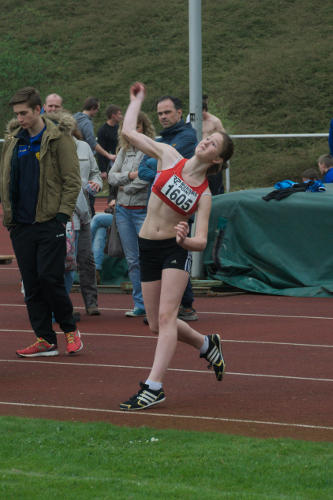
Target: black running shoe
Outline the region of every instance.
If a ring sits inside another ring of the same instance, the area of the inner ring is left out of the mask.
[[[225,368],[225,362],[223,356],[220,336],[217,334],[208,335],[209,343],[208,351],[204,354],[200,354],[200,358],[205,358],[209,363],[208,368],[211,368],[213,366],[217,380],[220,381],[222,380]]]
[[[124,410],[141,410],[149,407],[164,401],[165,400],[165,396],[163,388],[155,391],[149,388],[147,384],[140,382],[141,389],[127,401],[120,404],[120,408]]]

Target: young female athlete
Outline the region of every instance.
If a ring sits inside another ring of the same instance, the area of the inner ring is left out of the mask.
[[[216,334],[204,336],[176,317],[191,267],[191,251],[202,251],[206,245],[211,202],[211,194],[208,187],[207,174],[212,169],[214,174],[218,168],[231,157],[234,147],[229,136],[223,132],[214,133],[199,143],[192,158],[186,161],[172,146],[157,142],[136,131],[137,117],[145,97],[145,86],[138,82],[130,87],[130,103],[124,119],[122,133],[132,145],[150,156],[158,159],[158,173],[155,179],[148,205],[147,215],[139,234],[140,262],[142,289],[145,307],[150,329],[158,336],[153,365],[145,383],[140,383],[141,389],[127,401],[119,405],[124,410],[138,410],[147,408],[165,400],[165,394],[161,383],[174,354],[178,340],[187,343],[200,351],[200,356],[209,361],[209,367],[213,366],[217,380],[222,380],[225,365],[222,352],[220,336]],[[188,218],[197,211],[195,235],[188,238]]]

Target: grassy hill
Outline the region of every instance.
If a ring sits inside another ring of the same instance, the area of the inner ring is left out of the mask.
[[[84,2],[77,0],[33,0],[29,2],[1,0],[2,14],[0,21],[0,124],[2,132],[11,112],[6,103],[16,89],[28,85],[35,85],[44,96],[51,92],[61,93],[67,110],[79,111],[86,96],[94,95],[100,98],[103,109],[112,102],[125,107],[128,101],[128,85],[138,78],[148,85],[148,96],[145,107],[159,130],[154,111],[156,97],[169,93],[182,97],[187,114],[189,94],[188,73],[188,1],[170,0],[88,0]],[[302,133],[327,132],[330,118],[333,114],[333,97],[331,86],[333,61],[331,39],[333,4],[331,0],[322,0],[314,5],[312,0],[202,0],[203,89],[209,96],[209,110],[220,117],[231,134],[266,133]],[[238,139],[231,171],[232,189],[271,185],[274,181],[289,177],[297,180],[301,171],[314,164],[317,156],[328,151],[327,139],[249,140]],[[96,128],[105,121],[102,111],[95,122]]]

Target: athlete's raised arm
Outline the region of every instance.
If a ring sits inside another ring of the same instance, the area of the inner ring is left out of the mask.
[[[150,156],[159,159],[164,163],[171,164],[181,157],[177,151],[171,146],[157,142],[136,130],[138,115],[145,97],[145,87],[141,82],[137,82],[130,87],[130,103],[125,114],[122,130],[122,133],[130,143],[141,151]]]

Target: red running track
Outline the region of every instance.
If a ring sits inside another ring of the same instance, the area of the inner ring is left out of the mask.
[[[60,356],[52,358],[20,359],[15,356],[16,349],[27,345],[34,340],[19,285],[19,273],[15,261],[9,265],[0,266],[0,332],[2,343],[0,366],[0,414],[82,421],[106,421],[118,425],[201,430],[265,437],[289,437],[318,441],[333,441],[333,384],[332,299],[295,298],[245,294],[219,297],[196,297],[195,304],[200,320],[191,324],[203,333],[221,331],[227,368],[224,380],[219,382],[194,350],[180,343],[165,380],[166,401],[150,410],[130,413],[119,411],[119,403],[137,391],[138,381],[146,379],[152,360],[156,341],[140,318],[126,318],[123,313],[132,306],[131,296],[121,294],[100,294],[99,303],[102,313],[101,317],[89,317],[84,314],[82,297],[78,293],[72,294],[73,304],[82,314],[80,325],[85,347],[75,358],[64,355],[65,341],[59,333]],[[0,254],[12,254],[8,233],[0,228]]]

